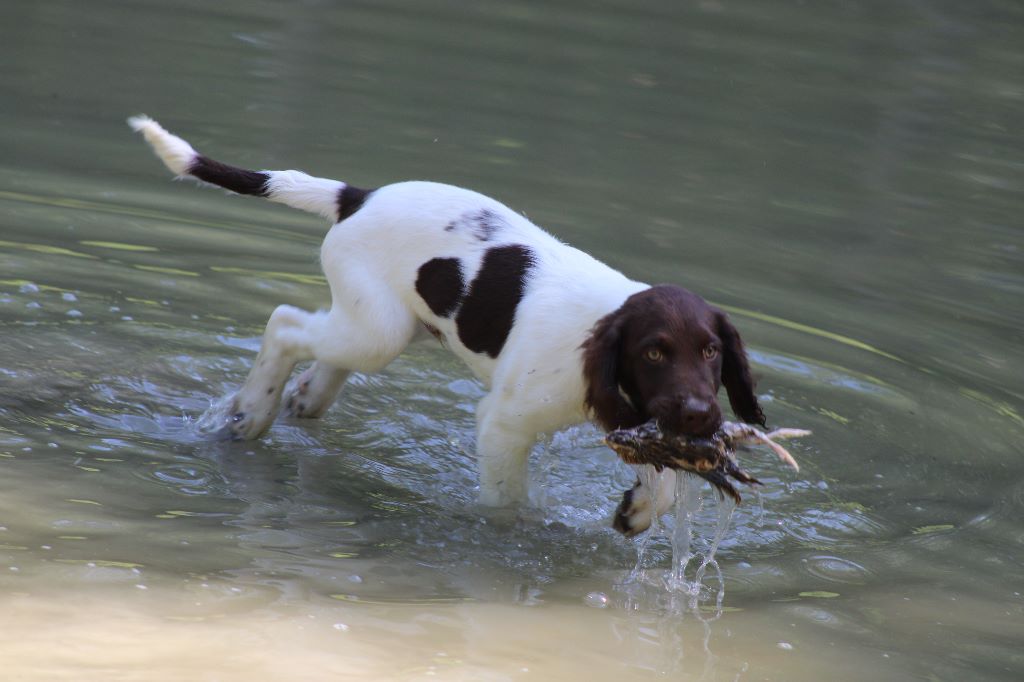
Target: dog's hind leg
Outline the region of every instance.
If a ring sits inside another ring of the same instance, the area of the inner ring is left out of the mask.
[[[350,370],[332,367],[318,360],[289,383],[285,390],[283,399],[285,415],[301,418],[319,418],[335,401],[346,380],[351,374]]]
[[[310,313],[288,305],[279,306],[270,317],[260,350],[246,383],[234,398],[223,428],[230,437],[240,439],[257,438],[268,428],[278,414],[283,396],[293,404],[288,410],[297,416],[315,417],[328,409],[350,372],[379,372],[408,345],[416,331],[416,316],[396,298],[381,290],[364,285],[357,291],[353,286],[350,297],[338,297],[330,310]],[[285,383],[297,363],[309,359],[315,360],[314,365],[285,391]],[[375,306],[360,305],[357,293],[375,297]]]
[[[277,415],[284,385],[296,363],[315,358],[314,341],[317,335],[317,328],[323,324],[324,313],[310,313],[289,305],[280,305],[273,313],[267,323],[260,350],[244,386],[232,399],[225,422],[222,427],[223,434],[236,439],[254,439],[267,430]]]
[[[328,311],[309,313],[290,306],[278,306],[268,322],[261,349],[242,389],[234,396],[223,429],[230,437],[237,439],[254,439],[265,433],[278,413],[283,396],[292,400],[291,411],[298,416],[317,416],[330,406],[351,370],[372,373],[382,369],[403,351],[416,330],[416,318],[401,302],[382,291],[375,291],[375,306],[335,305]],[[316,360],[314,366],[285,391],[285,384],[295,364],[305,360]],[[296,399],[303,403],[302,414],[296,412]],[[303,401],[303,390],[309,398],[308,404]]]

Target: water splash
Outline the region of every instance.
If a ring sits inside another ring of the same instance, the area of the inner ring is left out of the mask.
[[[699,590],[699,584],[692,585],[685,580],[685,570],[695,555],[691,550],[694,516],[702,508],[701,491],[702,479],[689,473],[680,472],[676,474],[675,489],[675,524],[671,538],[672,554],[672,567],[666,581],[669,590],[691,593],[695,588]]]
[[[672,538],[673,560],[672,569],[666,578],[666,585],[670,591],[687,597],[687,602],[681,610],[692,612],[704,621],[699,602],[710,596],[710,589],[703,584],[708,567],[714,570],[717,587],[715,591],[715,605],[710,621],[721,615],[725,590],[723,575],[715,557],[718,547],[728,531],[736,502],[725,496],[719,496],[715,529],[706,551],[702,554],[692,551],[693,529],[696,515],[704,504],[701,496],[702,480],[696,476],[688,473],[677,476],[675,508],[676,523]],[[686,580],[686,571],[691,561],[699,557],[700,562],[691,581]],[[675,605],[677,611],[683,605]]]
[[[718,517],[715,532],[708,550],[696,572],[694,582],[698,587],[702,586],[705,572],[708,566],[713,566],[718,584],[715,608],[716,617],[721,614],[725,591],[724,579],[719,565],[715,557],[718,547],[729,528],[732,516],[736,507],[735,501],[727,496],[720,496],[718,506]]]
[[[233,403],[234,395],[230,394],[211,403],[208,408],[193,424],[196,432],[201,436],[208,437],[219,437],[231,423],[231,407]]]
[[[659,492],[673,483],[664,476],[674,476],[674,524],[671,528],[670,540],[672,556],[669,570],[656,573],[644,567],[649,561],[651,539],[661,534],[660,518],[654,513],[650,528],[637,545],[637,561],[626,580],[618,587],[627,594],[626,605],[634,610],[640,607],[644,586],[658,586],[667,601],[668,611],[675,614],[694,613],[700,620],[709,622],[721,615],[724,598],[724,578],[714,555],[729,529],[736,504],[730,499],[720,495],[717,507],[717,519],[712,536],[707,542],[707,549],[703,552],[694,550],[694,530],[703,506],[703,479],[685,472],[655,472],[652,467],[637,467],[637,472],[643,487],[650,492],[652,509],[657,509]],[[710,619],[704,615],[702,602],[709,600],[714,594],[714,605]],[[713,573],[715,588],[705,586],[704,582],[710,568]],[[699,562],[690,581],[686,574],[695,560]]]
[[[648,557],[651,539],[659,535],[660,527],[660,516],[657,512],[658,506],[658,498],[665,475],[669,475],[667,470],[657,471],[654,467],[647,465],[640,465],[632,467],[636,470],[641,486],[637,490],[648,490],[650,495],[650,504],[652,517],[648,531],[641,536],[637,549],[637,559],[635,565],[626,581],[626,585],[640,584],[646,580],[646,571],[644,565]]]

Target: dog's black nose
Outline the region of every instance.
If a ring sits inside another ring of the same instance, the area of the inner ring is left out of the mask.
[[[712,434],[719,428],[721,421],[720,409],[713,401],[704,400],[691,396],[682,401],[681,414],[681,429],[683,433],[703,436]]]

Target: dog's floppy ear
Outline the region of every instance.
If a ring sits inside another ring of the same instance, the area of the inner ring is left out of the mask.
[[[726,389],[733,412],[745,422],[765,425],[766,419],[754,394],[755,382],[751,374],[745,350],[739,334],[724,312],[717,311],[717,332],[722,345],[722,363],[721,380]]]
[[[599,320],[592,329],[590,335],[582,345],[583,355],[583,374],[586,385],[585,403],[593,411],[596,421],[605,429],[609,431],[619,428],[635,426],[643,422],[643,418],[624,398],[619,389],[619,370],[622,336],[622,331],[628,317],[621,308]]]

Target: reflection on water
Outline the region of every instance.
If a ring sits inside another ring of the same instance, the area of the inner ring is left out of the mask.
[[[0,186],[0,622],[5,673],[19,679],[290,679],[300,665],[305,679],[647,679],[1018,679],[1024,669],[1017,633],[1024,610],[1022,431],[1022,148],[1017,134],[1024,16],[1014,3],[775,4],[723,2],[538,6],[506,2],[418,4],[398,1],[363,4],[184,3],[177,6],[9,2],[0,6],[6,60]],[[328,303],[315,253],[326,226],[281,208],[172,183],[122,121],[140,110],[158,116],[219,157],[254,167],[294,167],[371,186],[411,177],[450,181],[495,195],[565,239],[637,277],[687,285],[729,311],[748,344],[770,423],[811,429],[815,436],[793,445],[801,473],[782,470],[767,452],[742,453],[744,466],[766,486],[735,509],[724,536],[716,501],[691,510],[692,550],[712,555],[697,596],[664,588],[683,553],[673,520],[634,542],[614,534],[607,519],[634,476],[586,425],[549,438],[534,452],[533,506],[506,514],[477,508],[472,451],[474,405],[484,392],[450,355],[430,344],[415,345],[381,375],[353,377],[340,403],[315,424],[280,421],[260,442],[223,444],[200,436],[195,419],[245,379],[268,313],[280,302],[311,308]]]

